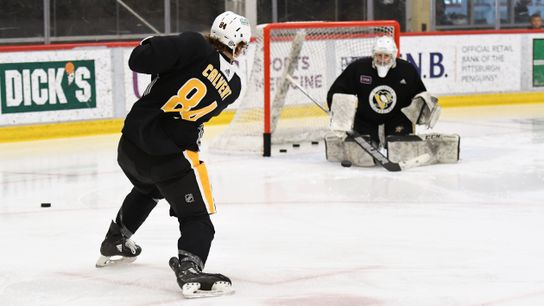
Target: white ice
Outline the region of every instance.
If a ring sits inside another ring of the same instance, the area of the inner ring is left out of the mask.
[[[236,293],[232,296],[195,300],[184,300],[167,263],[169,258],[177,254],[177,220],[168,216],[168,204],[162,200],[133,238],[144,249],[137,261],[129,265],[98,269],[94,267],[105,231],[131,187],[116,163],[117,135],[0,144],[0,305],[313,305],[544,305],[544,105],[446,108],[436,131],[461,134],[461,161],[457,164],[425,166],[396,173],[379,168],[346,168],[325,161],[323,151],[289,149],[289,153],[267,158],[255,156],[226,156],[201,152],[210,172],[218,213],[212,217],[217,231],[205,271],[222,273],[232,278]],[[213,137],[215,127],[210,127],[206,141]],[[40,208],[42,202],[52,202],[52,208]]]

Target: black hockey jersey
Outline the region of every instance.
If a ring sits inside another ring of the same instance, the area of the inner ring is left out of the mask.
[[[396,67],[389,70],[385,78],[380,78],[377,73],[376,69],[372,68],[372,57],[365,57],[352,62],[338,77],[329,90],[327,96],[327,103],[330,109],[332,101],[332,97],[334,93],[344,93],[357,95],[358,99],[358,107],[356,112],[354,126],[356,131],[358,126],[372,124],[378,125],[386,123],[393,118],[399,116],[404,116],[400,110],[404,107],[408,106],[415,95],[426,90],[424,85],[415,67],[408,62],[402,59],[396,59]]]
[[[159,36],[144,40],[142,44],[134,49],[129,60],[129,66],[134,71],[153,75],[153,79],[141,98],[133,106],[126,118],[122,132],[126,138],[150,155],[165,155],[178,153],[183,150],[199,151],[199,138],[203,132],[203,124],[218,114],[238,98],[241,88],[240,78],[235,72],[235,67],[200,34],[195,32],[185,32],[177,36]]]

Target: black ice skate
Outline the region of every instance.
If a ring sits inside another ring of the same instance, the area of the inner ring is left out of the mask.
[[[137,257],[141,252],[141,247],[137,245],[131,240],[123,235],[120,228],[116,223],[112,222],[105,239],[101,245],[100,251],[101,255],[96,263],[96,267],[99,268],[114,264],[123,263],[129,263],[135,261]]]
[[[202,261],[197,256],[187,253],[191,256],[184,257],[181,261],[176,257],[172,257],[169,262],[170,266],[175,273],[178,285],[180,286],[183,296],[187,298],[214,297],[234,293],[231,286],[231,282],[229,278],[221,274],[211,274],[202,272]]]

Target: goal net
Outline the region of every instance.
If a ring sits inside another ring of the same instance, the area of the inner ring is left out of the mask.
[[[322,107],[326,108],[326,95],[329,87],[350,62],[358,58],[371,55],[371,50],[375,40],[382,35],[392,36],[399,46],[399,24],[395,21],[366,21],[364,22],[300,22],[267,24],[258,26],[254,54],[245,93],[241,99],[233,119],[225,131],[213,140],[208,147],[212,151],[235,152],[252,152],[270,156],[273,146],[322,140],[328,128],[328,116],[295,85],[301,86],[311,97],[321,102]]]

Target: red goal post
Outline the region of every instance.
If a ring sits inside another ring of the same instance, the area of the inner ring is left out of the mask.
[[[211,148],[226,151],[260,152],[264,156],[270,156],[272,145],[301,142],[322,139],[327,122],[323,118],[317,119],[311,114],[317,107],[301,97],[296,88],[286,79],[287,75],[293,76],[308,68],[309,64],[303,60],[313,61],[314,70],[327,71],[327,76],[320,79],[320,89],[314,89],[312,93],[325,102],[326,92],[343,67],[345,62],[364,56],[370,56],[373,43],[377,37],[385,35],[393,37],[400,51],[400,27],[397,21],[382,21],[316,22],[300,22],[274,23],[258,26],[255,47],[255,51],[244,97],[241,100],[234,118],[227,130],[212,144]],[[273,61],[282,63],[282,68],[272,72]]]

